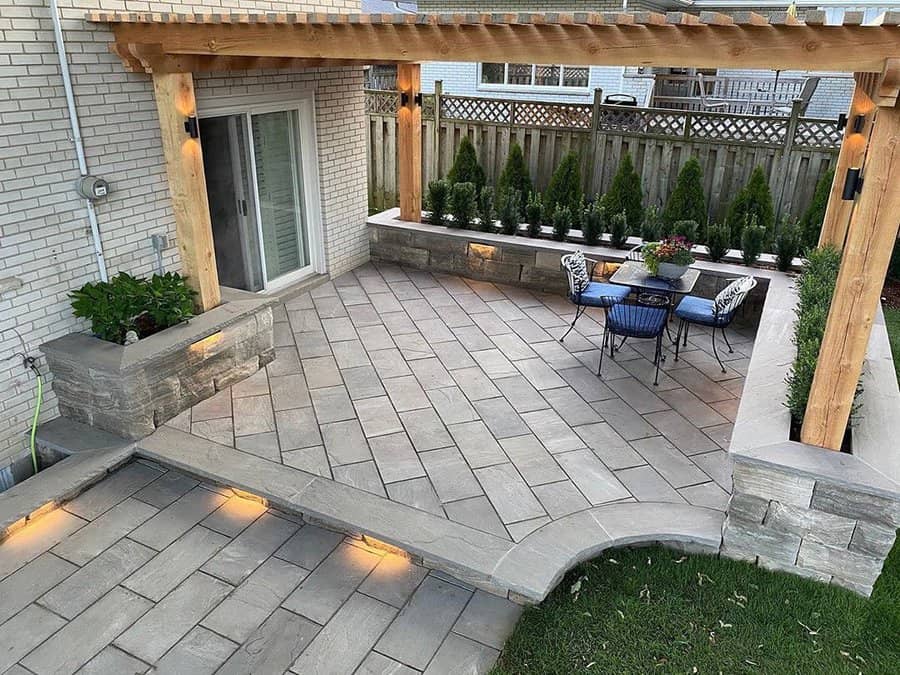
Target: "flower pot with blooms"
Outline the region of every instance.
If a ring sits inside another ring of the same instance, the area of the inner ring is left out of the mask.
[[[678,280],[695,261],[691,251],[692,244],[685,238],[681,236],[670,236],[658,242],[651,242],[644,245],[642,251],[645,265],[652,275],[666,280]]]

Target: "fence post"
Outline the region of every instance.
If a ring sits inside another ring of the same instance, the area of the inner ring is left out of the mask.
[[[440,129],[441,103],[443,91],[443,84],[441,79],[434,82],[434,119],[433,124],[432,163],[434,180],[440,179],[440,160],[441,154],[440,149],[441,127]]]
[[[778,179],[777,196],[775,205],[776,229],[778,229],[782,214],[786,183],[790,168],[791,156],[803,103],[801,99],[793,99],[790,116],[788,120],[785,139],[781,152],[780,160],[775,168],[776,174],[774,178]]]
[[[597,163],[598,151],[598,146],[600,142],[600,123],[602,112],[602,88],[595,88],[593,94],[593,99],[591,123],[590,136],[590,174],[589,179],[590,193],[600,193],[600,188]]]

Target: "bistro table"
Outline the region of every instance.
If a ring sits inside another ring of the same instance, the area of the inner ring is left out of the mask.
[[[629,286],[638,294],[638,303],[662,307],[666,307],[670,314],[675,305],[675,299],[677,295],[686,295],[692,292],[700,276],[700,271],[690,266],[683,276],[676,280],[669,281],[652,275],[643,262],[630,260],[623,263],[620,267],[609,279],[610,283]],[[670,340],[672,339],[667,320],[666,329]]]

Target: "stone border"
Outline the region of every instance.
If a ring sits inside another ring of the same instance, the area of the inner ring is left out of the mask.
[[[880,310],[873,327],[863,377],[860,417],[852,431],[853,454],[840,453],[790,441],[790,413],[784,405],[786,394],[785,378],[796,354],[792,340],[796,297],[794,287],[783,279],[770,282],[733,432],[730,453],[733,463],[733,489],[723,530],[723,555],[843,586],[868,597],[900,527],[900,458],[896,450],[900,429],[900,398],[884,319]]]

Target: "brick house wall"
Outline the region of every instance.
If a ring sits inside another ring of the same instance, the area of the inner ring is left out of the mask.
[[[69,124],[47,0],[0,0],[0,289],[0,472],[13,461],[28,454],[25,438],[35,401],[35,380],[12,355],[23,348],[13,329],[19,330],[31,355],[45,341],[86,327],[72,316],[67,293],[85,283],[99,279],[84,204],[71,187],[79,175]],[[107,51],[113,33],[105,26],[85,23],[84,13],[93,9],[116,11],[359,11],[359,0],[311,0],[303,3],[254,0],[207,0],[155,2],[124,0],[60,0],[64,31],[89,171],[110,181],[112,193],[95,205],[108,272],[153,273],[157,265],[150,241],[151,234],[164,233],[174,240],[175,233],[150,76],[125,72],[119,59]],[[368,259],[368,245],[364,223],[367,210],[362,71],[358,68],[254,72],[245,75],[197,74],[197,96],[315,88],[321,205],[327,265],[334,276]],[[46,390],[42,421],[58,415],[51,385]],[[166,270],[180,269],[176,244],[163,253]]]

